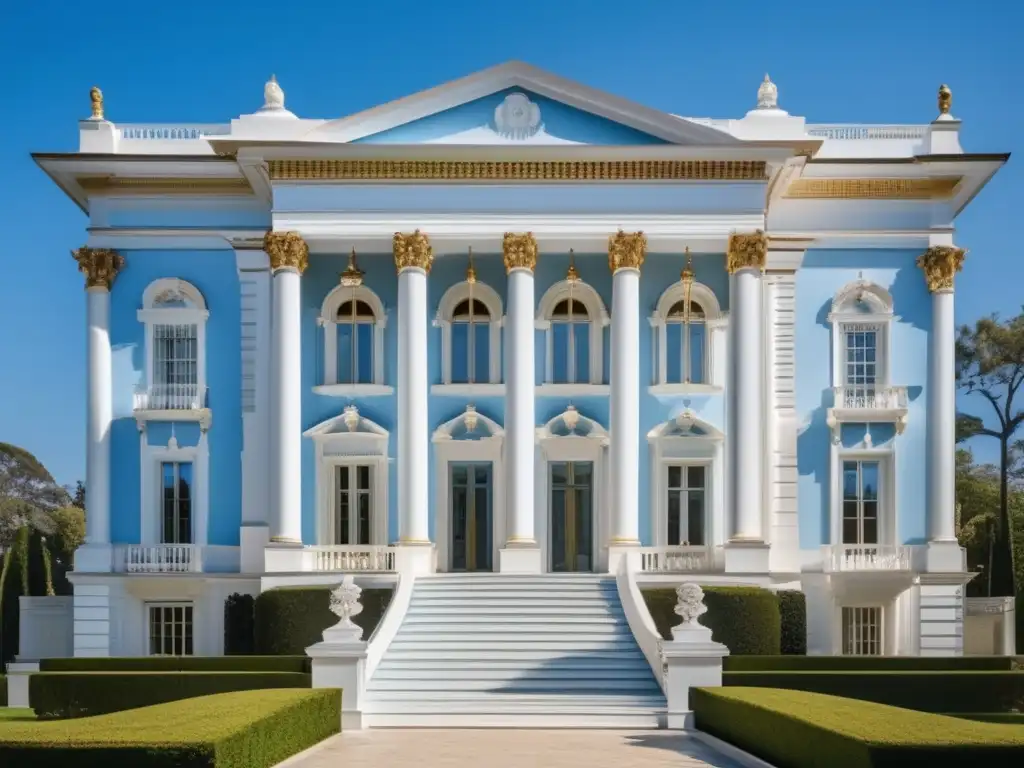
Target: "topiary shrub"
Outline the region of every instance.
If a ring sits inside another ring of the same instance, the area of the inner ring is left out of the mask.
[[[254,611],[255,599],[252,595],[236,593],[231,595],[225,600],[224,615],[224,655],[245,655],[254,653],[255,643],[255,622]]]
[[[261,593],[255,600],[255,653],[267,655],[303,655],[306,648],[322,640],[323,630],[337,623],[338,617],[329,610],[329,597],[332,586],[304,586],[275,588]],[[352,620],[363,629],[363,639],[368,640],[385,612],[393,594],[392,589],[362,589],[361,601],[364,610]]]
[[[785,655],[807,655],[807,645],[806,596],[800,591],[794,590],[781,590],[776,593],[780,610],[781,646],[781,652]]]
[[[778,599],[771,591],[755,587],[716,587],[704,587],[705,601],[708,611],[698,621],[712,630],[713,639],[724,644],[733,655],[779,655],[781,651],[781,623]],[[679,624],[680,620],[674,613],[677,597],[674,589],[651,589],[642,591],[649,610],[661,637],[671,640],[671,627]]]

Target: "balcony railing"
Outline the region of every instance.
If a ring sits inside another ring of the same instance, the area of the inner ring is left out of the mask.
[[[909,571],[911,567],[911,548],[906,546],[892,545],[844,545],[823,546],[823,556],[825,571],[834,573],[841,572],[898,571]]]
[[[311,546],[306,548],[312,555],[312,570],[322,572],[343,572],[347,571],[370,572],[396,572],[396,547],[375,545],[359,546],[333,545],[335,546]]]
[[[907,394],[906,387],[847,386],[834,387],[835,408],[862,410],[898,410],[907,408]]]
[[[197,410],[205,409],[206,388],[193,384],[179,384],[175,385],[156,385],[137,390],[134,395],[134,411]]]
[[[640,555],[640,573],[674,573],[707,572],[718,570],[716,560],[712,549],[704,546],[681,546],[641,547],[639,551]]]
[[[868,125],[846,124],[808,124],[806,128],[808,135],[820,138],[845,141],[854,140],[916,140],[923,139],[927,133],[928,127],[924,125]]]
[[[117,128],[122,139],[129,140],[187,140],[198,139],[210,136],[219,136],[230,135],[231,129],[230,124],[119,124]]]
[[[195,545],[173,544],[163,544],[159,545],[130,545],[118,547],[115,554],[115,566],[120,572],[135,573],[197,573],[202,571],[201,548]]]

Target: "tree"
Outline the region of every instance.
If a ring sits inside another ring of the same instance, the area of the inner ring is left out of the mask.
[[[86,491],[84,483],[80,480],[78,480],[72,495],[71,506],[84,510],[86,501]]]
[[[977,321],[974,328],[961,326],[956,343],[956,368],[959,385],[970,395],[977,395],[990,405],[996,419],[995,427],[988,427],[980,417],[964,415],[958,417],[958,434],[963,437],[987,436],[998,440],[1000,449],[999,472],[999,514],[995,521],[991,570],[989,575],[993,596],[1016,595],[1016,578],[1013,547],[1014,533],[1009,507],[1009,476],[1011,468],[1011,449],[1017,431],[1024,419],[1024,413],[1014,402],[1019,389],[1024,382],[1024,313],[1003,322],[995,315]]]

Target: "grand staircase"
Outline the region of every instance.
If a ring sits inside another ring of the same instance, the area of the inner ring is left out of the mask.
[[[364,719],[370,727],[535,727],[656,728],[664,725],[666,700],[627,624],[612,577],[586,574],[548,575],[444,574],[416,580],[409,611],[368,685]]]

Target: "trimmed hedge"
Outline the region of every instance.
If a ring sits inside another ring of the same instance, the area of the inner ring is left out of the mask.
[[[731,686],[785,689],[833,695],[933,713],[994,713],[1024,710],[1024,673],[1000,671],[947,671],[901,671],[883,672],[861,671],[829,671],[723,672],[723,686]]]
[[[6,723],[0,731],[0,765],[40,768],[110,768],[117,765],[138,768],[268,768],[340,731],[341,690],[321,689],[314,691],[280,690],[220,694],[78,720],[31,723]]]
[[[710,628],[714,640],[725,644],[733,655],[779,655],[781,647],[781,620],[778,600],[772,591],[755,587],[704,587],[705,604],[709,610],[698,621]],[[681,622],[674,612],[677,599],[675,589],[658,588],[641,590],[649,611],[661,636],[665,639],[671,639],[671,627]]]
[[[246,656],[224,657],[170,656],[142,657],[66,658],[47,659],[40,661],[40,672],[261,672],[284,672],[311,673],[311,660],[305,655],[292,656]]]
[[[724,658],[724,672],[755,671],[874,671],[878,672],[899,671],[1009,671],[1020,668],[1019,660],[1014,657],[995,656],[931,657],[890,656],[776,656],[738,657],[730,656]]]
[[[974,721],[1005,724],[1017,724],[1024,725],[1024,713],[1016,712],[1018,713],[950,713],[950,716]]]
[[[257,654],[278,655],[303,655],[306,648],[322,640],[323,630],[337,623],[338,617],[329,610],[329,597],[332,587],[281,587],[262,592],[255,601],[255,649]],[[392,588],[380,589],[362,589],[361,601],[364,610],[352,620],[363,629],[363,639],[368,640],[388,607],[393,593]]]
[[[224,613],[224,655],[245,655],[254,653],[254,635],[255,631],[254,616],[255,598],[249,594],[234,593],[225,600]]]
[[[987,768],[1019,768],[1024,750],[1024,728],[968,721],[865,702],[804,692],[753,688],[703,688],[690,691],[696,727],[773,764],[793,768],[931,768],[956,765],[983,765]]]
[[[7,683],[6,676],[0,674],[0,706],[7,706]]]
[[[785,655],[807,655],[807,621],[806,598],[803,592],[796,590],[781,590],[776,593],[780,611],[781,653]]]
[[[29,683],[30,704],[40,719],[76,718],[109,713],[220,693],[276,688],[311,688],[311,675],[291,672],[41,672],[30,676]]]

